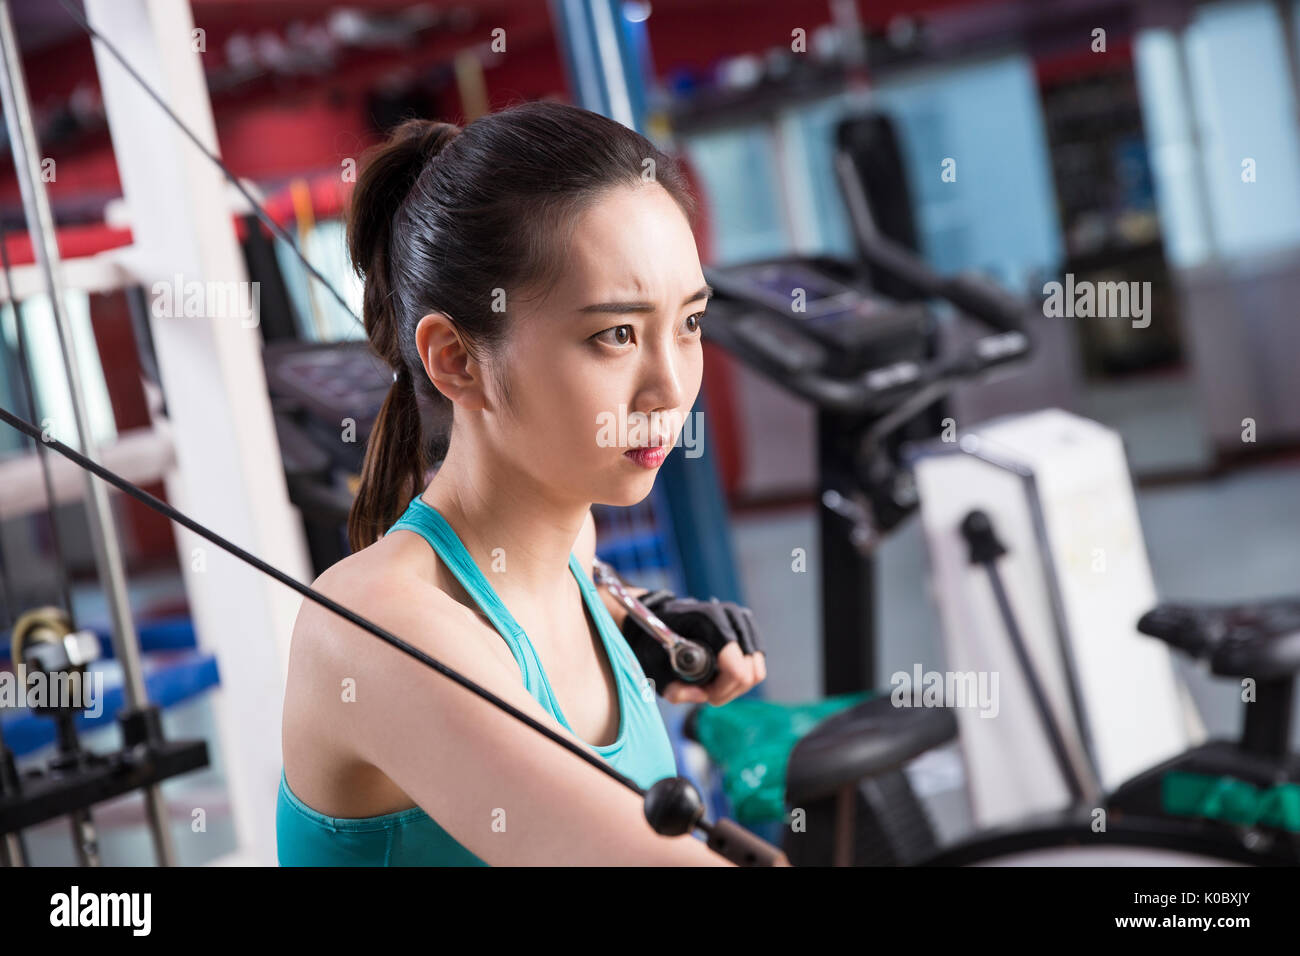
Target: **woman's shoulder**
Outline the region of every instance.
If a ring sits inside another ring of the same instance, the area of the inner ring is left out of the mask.
[[[470,652],[501,662],[504,644],[483,618],[462,601],[433,551],[415,535],[389,535],[329,566],[311,585],[314,590],[433,656],[454,648],[457,656]],[[294,670],[294,660],[309,661],[357,662],[359,656],[381,647],[381,640],[310,599],[304,598],[293,631],[290,669]],[[385,653],[383,661],[395,660]]]
[[[311,585],[311,589],[387,629],[396,611],[416,610],[423,619],[442,628],[456,628],[464,625],[464,609],[442,588],[427,545],[422,556],[401,535],[383,537],[371,545],[347,556],[322,572]],[[308,632],[325,639],[356,633],[357,627],[316,602],[305,597],[295,625],[294,636]]]
[[[411,674],[424,666],[310,598],[303,598],[291,639],[281,736],[286,771],[298,796],[323,812],[343,816],[371,816],[410,802],[396,785],[379,773],[375,755],[376,729],[425,722],[439,688],[455,686],[436,678],[421,702],[390,690],[395,686],[409,686]],[[312,582],[313,590],[374,623],[411,646],[498,692],[518,682],[480,636],[473,614],[438,585],[428,546],[421,555],[395,534],[353,554],[328,568]]]

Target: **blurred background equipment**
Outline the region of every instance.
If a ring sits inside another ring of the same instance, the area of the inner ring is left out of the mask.
[[[1030,654],[1048,655],[1044,682],[1080,768],[1125,806],[1150,812],[1149,764],[1237,737],[1241,706],[1232,681],[1213,681],[1198,660],[1231,677],[1228,632],[1277,650],[1295,630],[1266,598],[1295,591],[1300,555],[1300,328],[1290,315],[1300,284],[1300,63],[1295,0],[1039,0],[829,0],[792,6],[779,0],[393,0],[250,4],[233,0],[67,0],[116,46],[279,227],[275,232],[62,3],[8,0],[61,270],[52,301],[5,126],[0,161],[0,245],[8,262],[0,324],[0,400],[253,552],[305,582],[347,554],[345,520],[371,425],[392,375],[368,350],[359,322],[361,283],[347,266],[343,217],[361,151],[407,115],[463,122],[521,99],[562,98],[637,127],[684,161],[701,199],[696,242],[716,295],[706,324],[702,447],[669,455],[651,498],[631,509],[596,506],[599,554],[631,585],[738,601],[754,609],[768,654],[768,681],[710,719],[660,701],[682,767],[722,812],[778,839],[787,796],[811,797],[832,778],[857,786],[861,820],[905,863],[994,821],[991,800],[1018,818],[1066,799],[1041,726],[1008,736],[1003,720],[930,712],[885,713],[874,700],[897,674],[981,667],[1011,650],[981,569],[960,563],[959,514],[984,506],[1009,550],[998,566]],[[210,741],[211,765],[173,780],[153,811],[135,794],[94,807],[97,853],[107,863],[149,862],[151,831],[169,830],[178,863],[273,863],[280,699],[297,599],[131,500],[108,496],[126,581],[107,575],[83,475],[7,428],[0,431],[0,628],[35,606],[57,606],[105,649],[85,667],[105,675],[112,706],[97,720],[75,717],[80,748],[108,754],[122,747],[115,717],[138,677],[168,739]],[[1051,526],[1075,506],[1028,497],[1023,484],[961,445],[961,437],[1005,441],[1024,471],[1081,480],[1111,466],[1089,531],[1071,545],[1031,534],[1033,514]],[[1104,737],[1127,717],[1109,708],[1133,674],[1071,655],[1087,634],[1118,643],[1159,672],[1132,754],[1108,759]],[[1137,619],[1163,598],[1235,607],[1237,625],[1175,627],[1199,654],[1169,654]],[[57,726],[37,714],[0,712],[0,730],[20,769],[59,757]],[[1231,749],[1289,752],[1291,671],[1281,662],[1264,716]],[[218,317],[185,306],[188,281],[257,283],[256,312]],[[29,863],[76,862],[63,822],[23,826]],[[1119,315],[1049,308],[1051,287],[1125,290]],[[743,753],[764,741],[786,764],[762,781],[718,762],[724,737]],[[1096,588],[1114,620],[1082,610],[1053,580]],[[140,649],[138,673],[108,648],[123,641]],[[1092,571],[1095,548],[1133,572]],[[1084,445],[1099,451],[1088,468],[1068,466]],[[435,444],[449,423],[427,419],[424,434]],[[1267,760],[1236,780],[1257,789]],[[1203,812],[1186,775],[1184,811]],[[190,827],[193,807],[206,809],[206,830]],[[76,346],[65,364],[59,325]]]

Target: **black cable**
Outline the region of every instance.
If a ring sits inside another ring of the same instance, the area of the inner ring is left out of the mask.
[[[1054,717],[1044,689],[1030,658],[998,569],[993,560],[986,560],[984,564],[992,590],[1018,662],[1025,678],[1044,727],[1053,756],[1075,803],[1084,799],[1083,785],[1068,755],[1063,735]]]
[[[1008,553],[1007,548],[998,538],[990,516],[982,509],[974,509],[965,516],[960,525],[960,532],[969,549],[968,559],[971,564],[982,566],[986,571],[999,612],[1018,663],[1027,684],[1049,744],[1063,779],[1070,791],[1073,804],[1084,799],[1084,785],[1068,755],[1063,734],[1055,718],[1037,671],[1029,654],[997,565],[998,559]]]
[[[66,0],[59,0],[60,4],[91,38],[101,43],[146,93],[154,100],[173,122],[207,158],[219,168],[231,184],[240,192],[260,221],[279,238],[286,242],[310,274],[328,290],[334,298],[354,320],[363,325],[361,318],[355,313],[334,286],[313,266],[286,231],[276,223],[255,200],[248,190],[217,156],[208,150],[197,136],[176,114],[163,99],[139,74],[113,44],[96,31],[80,13]]]
[[[24,311],[16,295],[4,232],[0,230],[0,264],[3,268],[5,283],[15,319],[19,377],[22,381],[28,409],[33,418],[39,418],[26,342]],[[54,560],[58,571],[58,580],[63,607],[70,619],[75,622],[71,586],[63,554],[56,514],[56,504],[50,462],[43,442],[38,439],[35,443],[43,478]]]
[[[643,797],[646,792],[634,782],[594,755],[573,743],[468,678],[377,625],[253,555],[130,482],[55,439],[45,442],[57,452],[120,490],[207,540],[358,627],[379,638],[465,687],[518,719]],[[40,429],[0,406],[0,419],[38,441],[42,441]],[[702,820],[698,825],[708,828]]]

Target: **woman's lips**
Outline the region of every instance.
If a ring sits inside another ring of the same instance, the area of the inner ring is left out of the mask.
[[[630,449],[624,453],[624,457],[645,468],[656,468],[662,464],[671,448],[666,445]]]

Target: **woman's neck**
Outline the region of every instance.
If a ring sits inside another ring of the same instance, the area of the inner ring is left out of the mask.
[[[449,523],[502,600],[512,607],[554,606],[572,586],[569,559],[591,504],[550,498],[515,468],[467,469],[450,453],[422,494],[424,502],[437,510]]]

